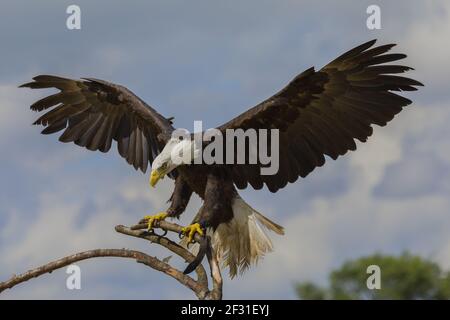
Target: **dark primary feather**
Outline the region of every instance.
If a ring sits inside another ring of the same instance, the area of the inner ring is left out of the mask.
[[[373,47],[375,40],[363,44],[341,55],[317,72],[312,67],[296,77],[282,90],[270,98],[219,127],[223,133],[227,129],[280,129],[280,167],[278,173],[272,176],[260,174],[261,164],[231,166],[229,170],[234,182],[238,188],[245,188],[249,184],[256,189],[261,189],[265,183],[270,191],[275,192],[287,184],[307,175],[316,168],[325,164],[325,155],[334,159],[350,150],[356,150],[355,139],[365,142],[372,133],[372,124],[384,126],[405,106],[411,104],[410,100],[395,93],[397,91],[415,91],[421,83],[412,79],[396,75],[413,69],[402,65],[386,64],[405,58],[405,54],[387,54],[394,44]]]
[[[45,126],[42,134],[49,134],[64,131],[58,140],[64,142],[71,142],[91,150],[109,151],[113,140],[117,141],[119,154],[127,160],[135,169],[139,169],[145,172],[148,166],[165,145],[167,137],[173,129],[171,121],[165,118],[123,86],[96,79],[73,80],[49,75],[41,75],[33,78],[34,81],[21,86],[35,89],[48,88],[55,88],[61,91],[46,97],[31,105],[31,109],[37,111],[47,111],[33,123]]]

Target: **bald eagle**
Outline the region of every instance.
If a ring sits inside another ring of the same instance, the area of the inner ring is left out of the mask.
[[[272,249],[272,242],[266,234],[264,228],[283,235],[283,228],[254,209],[239,196],[238,189],[244,189],[249,185],[258,190],[265,186],[273,193],[311,172],[325,163],[325,155],[335,160],[350,150],[356,150],[355,138],[364,143],[372,133],[372,124],[383,126],[412,101],[393,92],[417,90],[421,83],[412,79],[396,75],[413,69],[408,67],[391,63],[407,57],[406,55],[386,53],[396,45],[390,44],[374,47],[376,39],[349,50],[316,72],[314,68],[308,69],[294,78],[287,86],[271,97],[217,128],[220,133],[230,129],[279,129],[279,170],[273,175],[262,175],[259,169],[264,166],[262,162],[237,164],[195,164],[188,162],[174,163],[170,156],[175,149],[185,147],[189,140],[184,140],[171,136],[175,129],[171,118],[164,117],[125,87],[105,81],[92,78],[75,80],[49,75],[34,76],[33,81],[20,86],[31,88],[57,88],[59,92],[44,98],[31,105],[33,111],[47,111],[33,123],[44,126],[43,135],[63,131],[59,141],[74,143],[90,150],[109,151],[113,140],[117,142],[118,153],[130,164],[145,173],[151,163],[150,185],[154,186],[164,175],[176,180],[168,209],[155,215],[145,217],[150,231],[156,222],[169,217],[179,217],[184,211],[193,193],[199,195],[203,203],[191,225],[182,229],[190,242],[196,233],[209,241],[233,278]],[[198,259],[187,267],[185,273],[191,272],[201,261],[202,255],[199,251]],[[204,146],[211,141],[202,141]]]

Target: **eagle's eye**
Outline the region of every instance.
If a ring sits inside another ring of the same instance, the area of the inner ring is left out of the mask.
[[[161,170],[166,170],[167,168],[167,163],[163,163],[159,168]]]

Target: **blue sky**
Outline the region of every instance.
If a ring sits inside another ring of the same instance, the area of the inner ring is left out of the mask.
[[[450,151],[449,66],[450,3],[446,1],[233,1],[57,1],[20,1],[3,1],[0,5],[0,156],[0,279],[74,252],[99,247],[137,248],[164,258],[165,253],[138,240],[128,239],[113,232],[115,224],[132,224],[145,215],[165,209],[173,184],[166,180],[156,189],[149,189],[147,176],[135,171],[113,149],[107,154],[89,152],[74,145],[58,143],[57,136],[43,136],[31,124],[37,115],[27,108],[32,102],[48,93],[16,88],[36,74],[48,73],[77,78],[93,76],[125,85],[166,116],[175,116],[175,126],[192,129],[194,120],[202,120],[207,128],[222,123],[273,94],[297,74],[311,66],[320,67],[347,49],[376,37],[380,43],[393,42],[400,44],[395,50],[409,54],[405,64],[417,68],[410,75],[427,85],[418,92],[409,95],[415,102],[385,128],[377,128],[367,144],[358,144],[358,151],[325,165],[304,179],[278,192],[244,190],[241,195],[255,208],[286,227],[286,236],[272,236],[276,250],[239,279],[225,281],[224,298],[295,299],[293,284],[298,280],[325,282],[329,271],[347,259],[376,252],[397,253],[407,250],[435,260],[445,268],[450,268]],[[82,269],[82,290],[66,290],[64,269],[2,293],[0,299],[23,298],[129,298],[144,299],[195,298],[193,294],[173,280],[133,262],[107,258],[79,263]],[[77,3],[82,9],[82,30],[70,31],[65,28],[66,7]],[[382,30],[367,30],[365,9],[371,4],[381,5]],[[201,203],[195,197],[181,221],[187,223]]]

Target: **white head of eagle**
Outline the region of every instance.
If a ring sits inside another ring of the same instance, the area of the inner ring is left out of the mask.
[[[152,170],[150,176],[150,184],[153,188],[159,180],[176,168],[181,165],[189,164],[193,163],[193,160],[199,156],[201,151],[199,147],[196,146],[194,140],[175,138],[177,137],[172,137],[166,144],[160,154],[156,157],[151,165]]]

